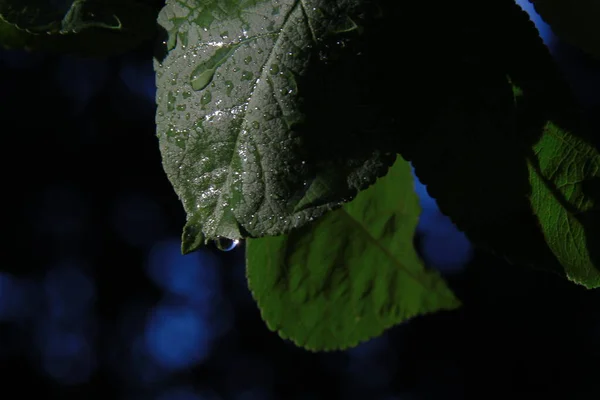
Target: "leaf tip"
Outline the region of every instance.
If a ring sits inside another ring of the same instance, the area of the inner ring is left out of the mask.
[[[200,227],[196,224],[188,221],[183,230],[182,237],[181,251],[183,255],[188,254],[198,249],[205,244],[205,239],[204,235],[201,231]]]

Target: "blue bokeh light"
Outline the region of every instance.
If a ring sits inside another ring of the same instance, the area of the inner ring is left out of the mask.
[[[131,92],[145,100],[149,103],[153,104],[155,103],[156,91],[155,74],[152,62],[148,61],[141,62],[139,61],[128,60],[122,63],[119,73],[119,76],[122,81]]]
[[[45,373],[62,384],[69,385],[78,384],[88,381],[95,368],[95,359],[94,348],[92,343],[96,327],[92,315],[96,292],[93,281],[84,271],[87,266],[84,262],[73,260],[64,260],[57,265],[49,267],[41,284],[44,303],[44,307],[34,320],[35,332],[36,356],[41,357],[41,365]]]
[[[463,232],[458,231],[446,216],[445,223],[440,223],[437,230],[430,232],[422,237],[421,246],[424,260],[427,265],[438,270],[443,274],[452,274],[461,272],[473,256],[473,249],[472,245]]]
[[[178,370],[187,368],[201,363],[209,356],[212,345],[212,336],[210,326],[189,306],[162,304],[154,309],[147,323],[144,340],[146,350],[158,365],[170,370]]]
[[[95,300],[95,288],[92,279],[83,272],[83,268],[86,264],[76,261],[63,261],[63,262],[47,271],[43,282],[45,298],[45,303],[48,310],[48,315],[52,318],[71,321],[77,320],[88,315]]]
[[[543,40],[546,45],[551,48],[553,43],[556,39],[549,25],[545,23],[542,19],[536,12],[532,3],[528,0],[516,0],[516,2],[523,10],[527,12],[531,19],[534,23]]]
[[[31,313],[35,301],[31,283],[21,279],[17,278],[9,274],[4,273],[0,273],[0,322],[4,322],[20,320],[26,317]]]
[[[415,176],[413,168],[413,173],[415,185],[415,190],[419,198],[419,202],[421,207],[421,213],[417,228],[417,232],[421,237],[421,245],[422,257],[427,265],[438,270],[443,274],[450,274],[462,272],[466,265],[471,259],[473,255],[473,249],[472,245],[463,232],[459,231],[449,218],[440,212],[434,199],[428,193],[425,185]]]
[[[36,322],[35,335],[38,353],[41,357],[41,365],[45,373],[63,385],[71,385],[83,383],[88,381],[95,369],[96,363],[92,341],[93,337],[93,324],[80,321],[79,325],[69,323],[73,327],[67,328],[51,318],[43,317]]]
[[[355,347],[348,350],[349,361],[346,370],[346,374],[351,377],[354,386],[377,388],[386,388],[391,382],[393,373],[395,369],[395,360],[387,357],[391,345],[387,332],[382,335],[362,343]]]
[[[200,250],[183,256],[180,249],[181,243],[180,238],[172,238],[156,243],[153,247],[148,257],[147,267],[150,278],[160,287],[169,293],[183,297],[189,302],[196,305],[212,304],[214,299],[220,293],[221,281],[217,257],[205,250]]]

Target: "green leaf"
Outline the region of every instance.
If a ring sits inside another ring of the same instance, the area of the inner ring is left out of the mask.
[[[572,1],[558,0],[528,0],[533,4],[536,11],[542,18],[545,22],[549,24],[555,34],[562,39],[581,49],[600,61],[600,2],[596,0],[576,0]]]
[[[541,228],[551,249],[565,270],[567,277],[574,282],[590,288],[600,287],[600,252],[598,248],[600,241],[600,153],[588,143],[549,121],[544,128],[544,135],[534,147],[528,163],[532,188],[531,201],[533,209],[538,216]]]
[[[247,274],[249,286],[265,320],[270,329],[310,350],[331,350],[348,348],[382,333],[385,329],[418,315],[457,308],[459,303],[437,272],[425,269],[413,246],[413,238],[420,211],[409,164],[399,156],[389,173],[340,209],[332,211],[313,223],[282,236],[248,239],[247,244]]]
[[[156,18],[159,10],[147,0],[66,0],[62,1],[42,0],[0,0],[0,45],[6,48],[21,48],[32,50],[67,52],[80,55],[104,56],[118,54],[131,49],[156,34]]]
[[[446,70],[450,75],[436,81],[444,94],[439,111],[430,120],[430,124],[418,135],[402,137],[402,155],[413,163],[416,173],[437,201],[440,208],[475,243],[490,250],[512,262],[555,272],[588,287],[600,287],[600,253],[597,245],[600,241],[598,212],[600,200],[598,185],[600,166],[598,149],[590,141],[585,123],[568,87],[526,13],[511,1],[481,5],[463,25],[476,35],[465,35],[465,39],[484,44],[494,51],[487,53],[477,50],[478,46],[467,47]]]
[[[183,237],[183,252],[189,252],[206,242],[221,237],[233,239],[283,234],[315,219],[353,197],[387,171],[396,154],[390,148],[393,114],[385,115],[381,111],[391,95],[381,80],[391,73],[381,73],[382,58],[377,12],[368,1],[346,0],[333,2],[292,0],[268,1],[169,1],[158,17],[168,36],[164,41],[166,56],[155,61],[157,76],[157,129],[164,168],[188,215]]]

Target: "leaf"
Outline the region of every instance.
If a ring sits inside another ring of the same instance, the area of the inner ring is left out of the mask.
[[[562,39],[581,49],[600,61],[600,3],[596,0],[578,0],[574,1],[554,0],[529,0],[534,6],[535,10],[552,29],[553,33]]]
[[[461,24],[468,33],[463,37],[474,44],[457,55],[453,63],[448,62],[448,75],[438,80],[444,100],[436,115],[430,118],[430,124],[418,135],[402,137],[401,154],[413,163],[417,175],[437,201],[440,209],[475,243],[490,250],[511,262],[556,272],[588,287],[600,286],[600,256],[595,243],[600,243],[598,209],[600,194],[598,188],[599,166],[598,149],[591,143],[585,124],[571,93],[527,14],[511,1],[476,6]],[[489,47],[493,52],[479,51]]]
[[[153,36],[156,32],[156,17],[159,10],[147,0],[66,0],[62,1],[42,0],[0,0],[0,45],[6,48],[17,48],[57,52],[65,52],[87,56],[104,56],[117,54],[127,51]]]
[[[386,329],[418,315],[457,308],[459,303],[437,272],[425,269],[413,246],[413,239],[420,211],[409,164],[399,156],[389,173],[340,209],[332,211],[313,223],[292,231],[287,235],[247,240],[247,270],[248,284],[266,322],[270,329],[310,350],[326,350],[345,349],[380,334]]]
[[[391,72],[381,73],[382,58],[377,10],[369,8],[370,2],[361,0],[325,1],[292,0],[266,1],[169,1],[158,17],[168,35],[164,40],[165,54],[155,61],[157,76],[157,129],[164,168],[187,213],[188,219],[183,236],[183,252],[193,251],[202,244],[220,237],[234,239],[284,234],[313,220],[350,199],[386,172],[395,155],[390,146],[393,115],[384,115],[382,106],[392,95],[382,82],[390,78]]]
[[[567,277],[574,282],[590,288],[600,287],[600,252],[597,247],[600,242],[600,153],[589,144],[557,126],[552,122],[548,122],[544,129],[544,134],[539,142],[534,146],[533,153],[528,159],[532,191],[531,200],[533,209],[539,217],[539,221],[549,246],[565,270]]]

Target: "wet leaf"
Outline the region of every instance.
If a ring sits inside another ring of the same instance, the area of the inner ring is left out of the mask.
[[[168,34],[164,41],[165,55],[157,57],[157,125],[164,168],[188,215],[183,237],[183,252],[189,252],[206,242],[221,237],[232,239],[282,234],[305,224],[347,201],[385,172],[395,157],[389,146],[393,115],[382,115],[380,105],[388,100],[382,80],[392,73],[379,71],[381,58],[371,45],[379,40],[375,10],[369,9],[370,2],[358,0],[329,1],[202,1],[169,1],[159,16],[159,22]]]
[[[418,315],[457,308],[459,303],[437,272],[425,269],[413,246],[413,238],[420,210],[409,163],[399,157],[389,173],[340,209],[332,211],[313,223],[282,236],[251,239],[247,241],[247,274],[249,286],[270,329],[310,350],[324,350],[345,349],[380,334],[386,329]]]

